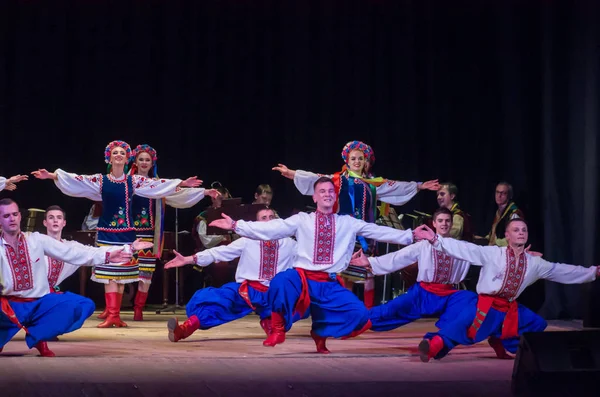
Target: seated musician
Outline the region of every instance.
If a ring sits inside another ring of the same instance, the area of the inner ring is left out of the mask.
[[[271,205],[273,194],[272,188],[267,184],[260,184],[257,188],[254,195],[254,200],[252,204],[263,204],[267,206],[267,207]]]
[[[439,185],[441,186],[437,193],[437,201],[439,206],[449,209],[453,213],[452,228],[450,231],[450,237],[458,240],[462,240],[471,242],[473,239],[473,232],[471,219],[470,215],[462,210],[456,200],[458,189],[455,184],[449,182]]]
[[[194,223],[193,235],[197,251],[201,251],[215,247],[231,243],[231,239],[230,235],[213,235],[207,234],[207,213],[212,209],[221,208],[223,199],[233,198],[228,190],[220,182],[216,181],[211,184],[211,188],[216,190],[222,195],[215,198],[211,197],[211,206],[203,211],[195,218]],[[205,270],[200,267],[194,266],[194,269],[201,271],[206,271],[209,280],[203,280],[214,287],[219,287],[228,282],[233,278],[233,274],[230,270],[227,261],[218,266],[211,266]]]
[[[81,227],[81,231],[89,231],[96,230],[100,216],[102,212],[102,202],[95,202],[90,209],[89,213],[85,217]]]
[[[488,246],[498,246],[502,247],[507,246],[506,238],[498,236],[504,236],[507,222],[512,219],[520,218],[524,218],[523,213],[512,200],[513,196],[513,186],[507,182],[501,182],[497,184],[495,191],[495,201],[498,208],[497,208],[490,231],[487,236],[483,237],[476,236],[476,238],[488,240]]]

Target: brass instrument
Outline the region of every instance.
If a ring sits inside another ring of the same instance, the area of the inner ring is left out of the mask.
[[[30,208],[26,211],[28,211],[28,215],[26,219],[26,224],[24,230],[26,232],[44,232],[45,230],[43,223],[46,211],[41,209],[34,208]]]

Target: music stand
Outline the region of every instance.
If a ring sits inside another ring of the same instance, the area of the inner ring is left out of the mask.
[[[222,213],[224,213],[235,220],[256,221],[256,215],[259,210],[270,208],[264,204],[241,204],[241,198],[235,198],[233,199],[223,200],[221,208],[212,208],[206,211],[206,221],[208,226],[212,221],[217,220],[222,218]],[[230,234],[233,232],[215,227],[207,226],[207,235],[225,235]]]
[[[175,278],[175,303],[172,305],[167,305],[158,310],[155,311],[155,314],[162,314],[162,312],[171,312],[176,315],[177,310],[184,310],[185,308],[179,304],[179,290],[180,286],[179,279],[179,272],[180,268],[175,268],[176,273]],[[175,208],[175,250],[179,252],[179,247],[178,243],[179,241],[178,218],[178,210],[179,209]]]

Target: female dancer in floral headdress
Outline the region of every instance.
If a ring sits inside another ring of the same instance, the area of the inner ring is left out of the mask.
[[[143,321],[143,309],[147,299],[152,277],[155,270],[157,258],[161,256],[163,244],[164,220],[164,212],[165,204],[175,208],[187,208],[191,207],[203,199],[205,195],[216,197],[220,194],[215,189],[193,188],[180,189],[175,193],[160,200],[153,199],[135,194],[132,198],[132,207],[131,211],[136,237],[155,244],[153,248],[138,251],[139,271],[139,281],[138,288],[134,302],[134,321]],[[157,151],[147,144],[140,144],[133,150],[131,158],[133,162],[129,174],[143,177],[157,179]]]
[[[419,190],[430,190],[437,191],[439,187],[438,180],[433,180],[422,183],[412,182],[400,182],[372,176],[371,169],[375,161],[374,151],[370,146],[360,141],[351,141],[346,144],[342,150],[341,155],[345,163],[341,171],[329,176],[333,179],[338,194],[338,198],[333,210],[341,214],[347,214],[370,223],[375,222],[377,213],[377,200],[394,205],[403,205],[416,195]],[[272,169],[278,171],[284,176],[293,180],[298,190],[305,195],[313,195],[313,183],[323,175],[301,170],[292,170],[281,163]],[[365,281],[364,302],[369,309],[374,303],[374,279],[369,275]],[[375,246],[374,242],[358,236],[356,250],[361,249],[370,255],[374,254]],[[345,276],[346,287],[352,288],[353,282]]]
[[[178,187],[195,187],[200,185],[202,181],[198,180],[195,176],[183,181],[179,179],[161,179],[157,180],[137,175],[126,175],[126,169],[131,153],[130,145],[122,141],[113,141],[108,144],[105,150],[105,161],[108,165],[108,174],[82,175],[71,174],[58,168],[53,174],[44,169],[32,172],[37,179],[52,179],[60,190],[65,194],[76,197],[85,197],[94,201],[101,201],[103,209],[98,224],[97,246],[129,244],[135,241],[136,237],[131,210],[131,202],[134,194],[150,198],[161,198],[175,193]],[[97,327],[102,328],[128,326],[120,318],[120,308],[125,284],[136,282],[140,279],[137,258],[126,264],[99,266],[94,267],[92,271],[92,280],[105,285],[105,297],[108,317]]]

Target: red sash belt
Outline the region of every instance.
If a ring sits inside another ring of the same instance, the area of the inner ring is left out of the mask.
[[[248,287],[251,287],[256,290],[260,292],[268,292],[268,287],[257,281],[251,280],[244,280],[239,287],[238,291],[240,295],[248,305],[248,306],[254,310],[257,310],[252,304],[250,298],[249,299]]]
[[[299,313],[297,314],[303,315],[310,306],[310,298],[308,286],[307,279],[320,282],[326,282],[333,281],[329,273],[324,272],[320,271],[313,271],[300,268],[294,268],[300,276],[302,285],[302,290],[294,309],[294,314]],[[336,275],[336,281],[343,285],[343,279],[338,275]]]
[[[5,296],[0,297],[0,302],[2,313],[6,315],[12,323],[19,327],[19,328],[25,330],[28,334],[28,330],[20,322],[11,306],[9,301],[18,302],[31,302],[37,300],[34,298],[25,298]]]
[[[438,296],[447,296],[457,292],[457,291],[452,284],[445,284],[425,282],[420,282],[420,286],[425,290]]]
[[[494,296],[480,294],[478,298],[476,314],[474,321],[467,331],[467,336],[472,339],[474,339],[476,334],[491,308],[506,313],[502,328],[501,339],[506,339],[518,336],[518,303],[514,300],[509,302],[507,299]]]

